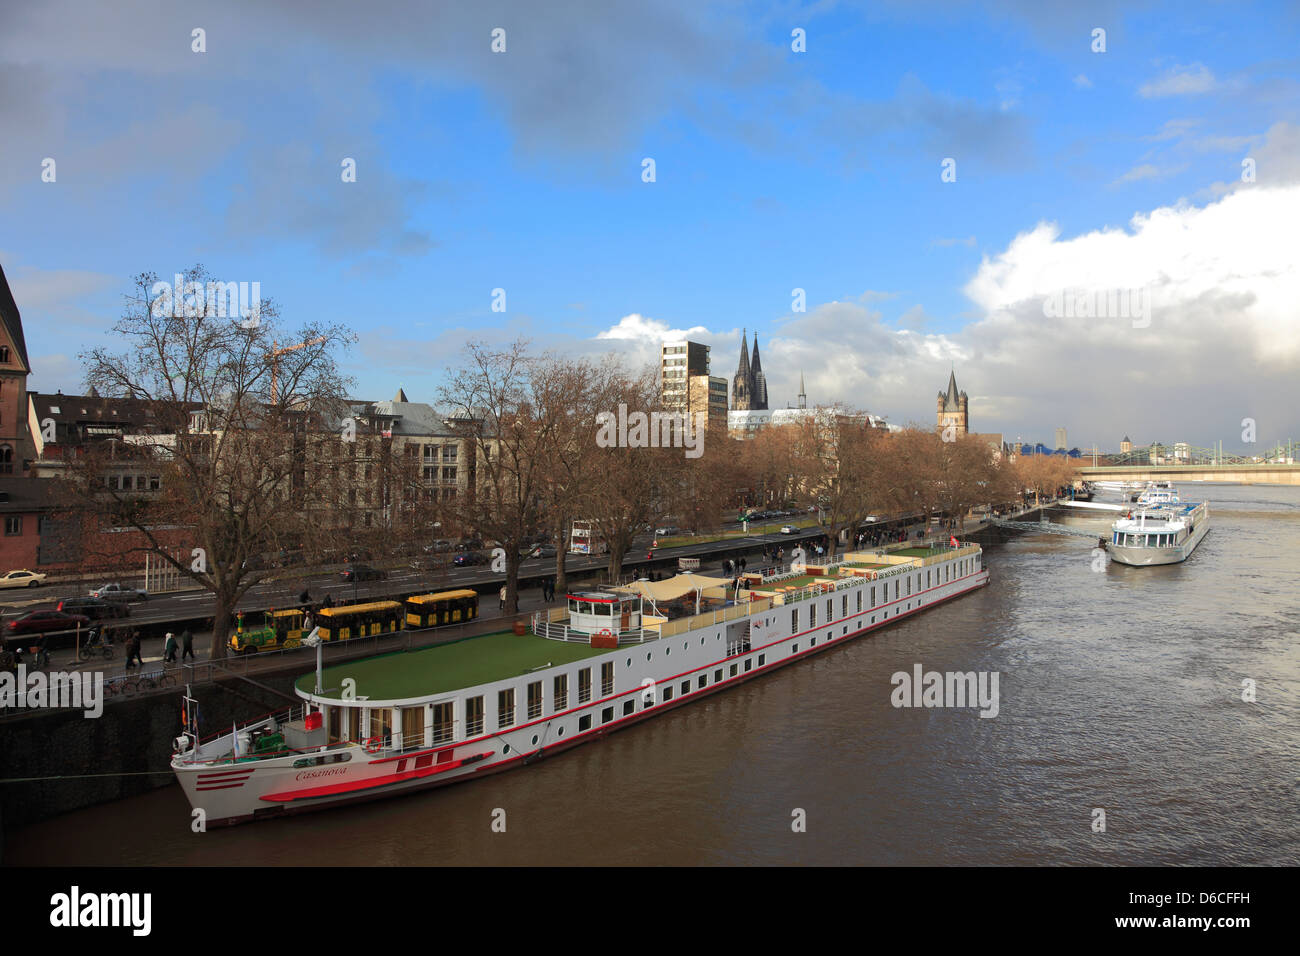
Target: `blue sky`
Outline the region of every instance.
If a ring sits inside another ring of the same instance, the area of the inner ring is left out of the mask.
[[[1256,417],[1262,442],[1300,436],[1293,381],[1299,355],[1295,262],[1268,252],[1298,238],[1290,211],[1300,184],[1300,17],[1294,4],[1173,3],[1065,5],[1026,2],[792,3],[429,4],[324,0],[307,19],[293,3],[88,5],[57,1],[0,12],[0,255],[25,318],[35,390],[81,389],[77,352],[101,341],[135,272],[171,273],[200,261],[221,279],[259,281],[290,324],[309,318],[350,323],[360,336],[352,367],[359,396],[430,399],[468,337],[500,342],[524,333],[540,346],[594,354],[617,349],[633,364],[652,360],[659,341],[685,331],[714,347],[714,374],[733,374],[741,329],[759,332],[774,405],[793,400],[801,370],[812,401],[845,401],[899,422],[929,422],[950,367],[971,396],[973,429],[1048,439],[1063,424],[1076,444],[1186,440],[1238,448],[1241,418]],[[1159,288],[1151,327],[1046,325],[1041,298],[1058,287]],[[1178,239],[1133,225],[1133,216],[1168,219]],[[1260,255],[1243,255],[1240,236],[1269,237]],[[357,159],[357,183],[340,181],[342,158]],[[42,158],[57,160],[57,182],[40,181]],[[808,312],[791,313],[793,288],[806,289]],[[506,29],[506,52],[490,52],[492,28]],[[506,289],[507,313],[489,310],[496,287]],[[1240,183],[1246,157],[1258,161],[1256,182]],[[191,51],[192,28],[206,30],[206,53]],[[806,31],[806,53],[791,51],[792,29]],[[956,160],[956,182],[941,182],[943,159]],[[656,161],[656,182],[642,182],[643,158]],[[1106,52],[1092,52],[1094,28],[1105,29]]]

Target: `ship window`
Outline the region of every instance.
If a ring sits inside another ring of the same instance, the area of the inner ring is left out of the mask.
[[[844,617],[848,616],[848,597],[846,593],[842,597],[842,611],[841,616]]]
[[[579,730],[580,732],[588,730],[591,728],[592,718],[590,714],[584,715],[579,719]]]
[[[828,599],[826,602],[826,618],[827,622],[831,621],[833,617],[833,599]]]
[[[433,743],[437,744],[449,741],[454,738],[453,704],[449,702],[432,705],[432,725]],[[409,738],[415,738],[415,742],[422,743],[423,739],[423,728],[414,727],[408,732],[404,726],[405,735]]]
[[[484,699],[481,695],[466,699],[466,732],[468,736],[475,736],[483,733],[483,723]]]
[[[723,673],[722,669],[717,669],[714,673],[714,683],[721,682]]]
[[[498,728],[511,727],[515,721],[515,692],[512,687],[498,692]]]
[[[791,653],[794,654],[798,653],[799,649],[799,644],[794,642]]]
[[[681,682],[680,693],[684,695],[690,692],[690,684],[689,680]]]
[[[602,696],[608,696],[614,693],[614,666],[612,662],[607,662],[602,664],[601,674],[602,686]]]
[[[612,706],[602,709],[602,723],[608,723],[614,719],[614,708]]]
[[[792,610],[791,617],[791,633],[793,634],[798,632],[799,626],[798,627],[799,612],[797,607]]]
[[[744,663],[744,668],[746,672],[752,669],[753,659],[747,659]]]
[[[578,676],[578,704],[587,703],[591,699],[592,681],[591,667],[579,669]]]
[[[568,695],[568,683],[566,674],[562,674],[555,677],[553,683],[553,702],[554,710],[557,712],[567,709]]]
[[[871,586],[870,599],[871,606],[875,608],[876,602],[876,593],[877,589],[875,585]]]
[[[862,609],[862,591],[860,587],[856,593],[856,611],[860,613]]]
[[[674,689],[670,686],[665,686],[663,689],[662,698],[663,702],[667,702],[673,699]]]
[[[527,686],[527,715],[529,719],[535,719],[540,717],[542,713],[542,681],[530,682]]]
[[[623,702],[623,715],[627,716],[632,714],[634,710],[635,700],[630,699]]]
[[[729,672],[729,676],[733,677],[737,676],[738,672],[738,665],[734,663],[730,665]]]
[[[538,742],[539,737],[537,736],[539,735],[533,735],[531,743],[535,746]]]
[[[809,619],[810,627],[816,627],[817,622],[816,617],[816,607],[815,603],[810,603],[809,608],[810,612]]]
[[[765,654],[760,654],[758,658],[758,663],[761,668],[765,663]]]

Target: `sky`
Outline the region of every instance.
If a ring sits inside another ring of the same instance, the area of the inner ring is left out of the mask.
[[[344,322],[359,336],[346,358],[357,398],[431,401],[469,340],[502,345],[523,335],[537,348],[596,357],[614,351],[632,368],[656,361],[662,341],[686,337],[712,346],[713,375],[734,376],[742,333],[758,334],[772,406],[793,404],[802,372],[811,404],[842,402],[899,423],[929,425],[951,370],[970,398],[970,429],[1049,443],[1062,425],[1072,446],[1117,450],[1121,437],[1256,452],[1300,432],[1300,4],[1215,2],[1065,4],[1036,0],[745,3],[680,0],[433,3],[258,0],[178,3],[49,1],[0,4],[0,256],[24,320],[35,391],[83,391],[81,352],[106,342],[136,273],[170,275],[200,262],[222,281],[256,281],[288,322]],[[1254,421],[1256,444],[1243,443],[1244,420]]]

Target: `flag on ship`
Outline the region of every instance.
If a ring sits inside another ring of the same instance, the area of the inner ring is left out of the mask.
[[[954,548],[959,547],[959,543],[955,537],[950,535],[950,546]]]

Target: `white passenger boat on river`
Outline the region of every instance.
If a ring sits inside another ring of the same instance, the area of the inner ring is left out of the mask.
[[[565,606],[534,615],[530,627],[339,664],[301,677],[294,688],[303,706],[199,741],[194,700],[186,696],[185,731],[177,740],[171,765],[193,807],[204,809],[207,825],[228,824],[399,794],[506,770],[579,744],[766,673],[979,588],[989,581],[980,546],[953,542],[939,548],[899,548],[847,554],[835,564],[743,575],[738,589],[728,580],[684,573],[666,581],[568,594]]]

